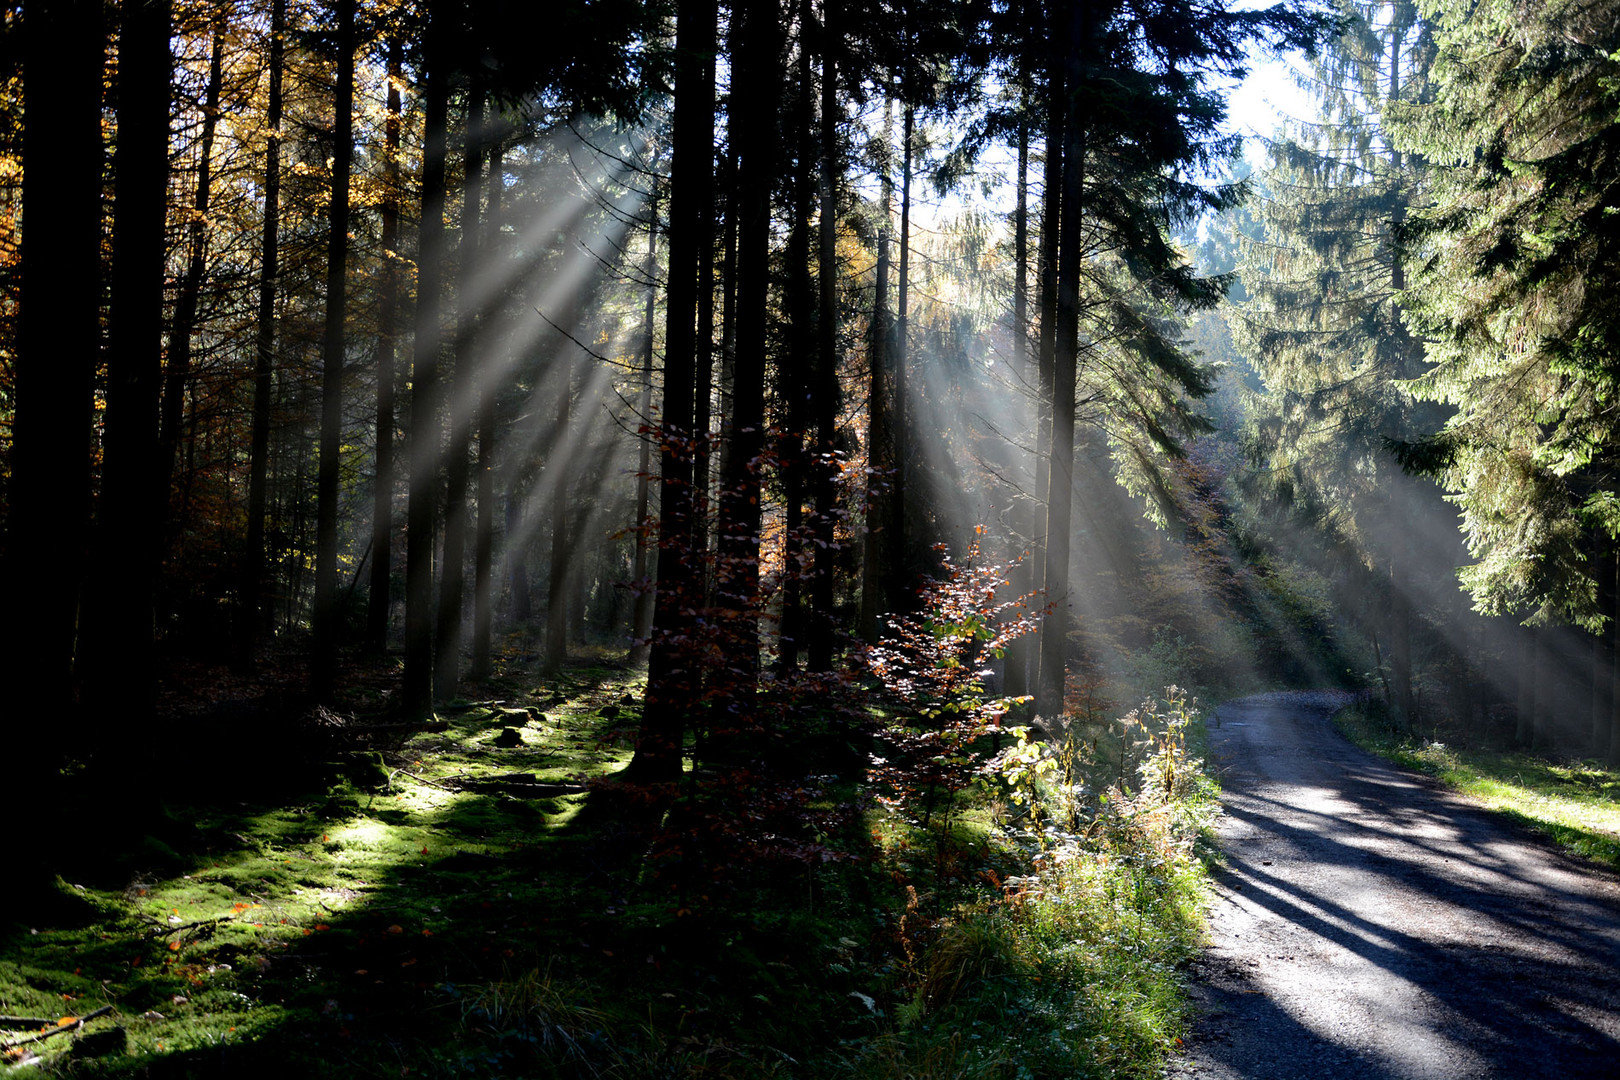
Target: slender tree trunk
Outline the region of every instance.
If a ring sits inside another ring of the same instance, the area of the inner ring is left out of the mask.
[[[834,525],[837,514],[837,418],[840,397],[838,375],[839,343],[837,243],[839,159],[837,141],[837,122],[841,107],[838,95],[837,52],[841,45],[840,0],[824,0],[821,42],[820,164],[818,277],[820,303],[815,378],[811,396],[817,441],[810,472],[815,512],[812,528],[814,565],[809,632],[808,669],[813,672],[831,671],[838,629],[834,603],[837,551]]]
[[[467,497],[471,471],[469,458],[479,358],[479,298],[474,293],[479,261],[478,244],[482,189],[484,93],[475,89],[468,97],[462,135],[463,178],[458,271],[451,317],[456,326],[449,407],[445,415],[447,456],[443,556],[435,636],[435,697],[446,701],[458,692],[463,638],[467,542],[469,530]]]
[[[893,201],[892,150],[893,132],[893,97],[885,93],[881,157],[879,161],[880,207],[869,354],[867,455],[868,469],[865,493],[865,531],[862,543],[862,583],[858,633],[864,642],[874,645],[879,638],[878,618],[883,602],[883,560],[892,556],[892,539],[886,528],[893,464],[891,353],[889,347],[892,332],[888,304],[891,253],[890,230]]]
[[[816,392],[810,378],[817,342],[810,259],[810,222],[815,192],[812,171],[815,115],[810,35],[814,19],[811,0],[798,0],[799,43],[796,66],[797,85],[792,126],[797,143],[792,188],[792,223],[789,231],[786,258],[787,269],[784,307],[790,329],[785,345],[786,361],[778,366],[777,398],[785,403],[777,443],[784,511],[781,606],[778,640],[778,676],[784,679],[797,675],[805,636],[803,584],[811,560],[804,516],[807,466],[806,429],[808,422],[807,397]]]
[[[1028,165],[1029,135],[1027,115],[1028,102],[1024,100],[1025,115],[1019,119],[1016,176],[1016,202],[1014,216],[1014,283],[1012,335],[1013,369],[1020,381],[1029,384],[1027,263],[1028,257]],[[1035,589],[1033,537],[1035,531],[1034,492],[1016,495],[1014,520],[1018,539],[1025,547],[1024,557],[1013,580],[1019,595],[1031,593]],[[1033,638],[1027,635],[1011,641],[1006,653],[1005,672],[1005,691],[1010,697],[1029,694]],[[1024,422],[1028,419],[1026,408]]]
[[[910,585],[915,571],[909,521],[909,462],[911,450],[908,395],[909,327],[912,183],[915,137],[915,109],[908,99],[902,113],[902,148],[895,332],[892,343],[894,383],[892,436],[894,466],[888,527],[891,551],[884,593],[891,604],[909,608]]]
[[[246,548],[240,585],[241,609],[236,632],[239,663],[251,665],[255,640],[272,624],[273,612],[262,600],[266,573],[265,532],[268,483],[269,435],[275,361],[275,304],[279,249],[280,137],[286,0],[272,0],[269,48],[269,81],[266,121],[265,180],[255,350],[255,373],[250,440],[249,489]]]
[[[1066,676],[1075,421],[1075,400],[1079,345],[1079,278],[1081,262],[1082,198],[1084,183],[1085,127],[1074,108],[1083,58],[1088,54],[1084,3],[1070,3],[1068,36],[1072,47],[1065,59],[1066,81],[1054,94],[1054,107],[1064,108],[1061,201],[1058,235],[1058,259],[1049,480],[1047,500],[1045,591],[1052,608],[1041,641],[1040,669],[1037,684],[1037,711],[1053,717],[1063,710]]]
[[[406,648],[402,702],[406,718],[419,719],[431,715],[433,695],[433,551],[437,512],[440,415],[439,360],[443,344],[442,301],[449,80],[443,37],[450,32],[439,9],[430,6],[423,105],[425,128],[422,173],[422,210],[419,230],[417,295],[410,422],[410,471],[407,516]]]
[[[159,431],[171,68],[169,4],[159,2],[124,5],[118,51],[118,143],[115,161],[115,208],[102,477],[93,588],[86,599],[87,621],[79,679],[94,746],[110,781],[124,788],[131,786],[130,763],[141,758],[140,740],[155,703],[155,589],[160,568],[159,535],[168,493],[159,457]]]
[[[482,681],[492,676],[491,640],[493,620],[494,481],[495,447],[498,435],[498,371],[504,370],[504,364],[485,364],[479,372],[478,444],[474,568],[474,612],[470,677]],[[485,223],[485,242],[481,245],[486,262],[504,261],[505,254],[501,246],[501,202],[504,192],[504,153],[499,141],[490,145],[485,183],[488,193],[488,206]]]
[[[657,589],[643,722],[630,772],[647,782],[671,782],[680,776],[682,746],[695,696],[700,654],[692,647],[693,609],[701,599],[701,577],[697,571],[698,553],[690,546],[695,508],[693,450],[705,432],[695,429],[697,367],[709,349],[698,328],[705,302],[712,314],[712,287],[702,272],[705,248],[712,254],[713,238],[704,228],[713,206],[714,55],[717,33],[716,0],[680,0],[677,15],[675,115],[673,119],[664,376],[664,405],[660,430],[660,502]]]
[[[768,290],[770,274],[771,188],[777,167],[776,107],[780,99],[781,14],[774,3],[750,6],[741,20],[743,48],[733,51],[737,64],[732,123],[740,157],[737,181],[738,235],[737,278],[737,327],[732,391],[733,403],[730,445],[724,464],[719,505],[720,544],[716,586],[717,599],[729,628],[729,654],[736,672],[731,694],[733,702],[745,703],[753,696],[758,669],[759,554],[761,527],[761,464],[764,447],[764,395],[769,317]]]
[[[334,141],[330,196],[320,446],[317,486],[317,529],[311,687],[316,700],[330,700],[335,692],[339,631],[342,616],[337,567],[340,461],[342,438],[342,383],[346,350],[348,246],[351,168],[353,151],[353,109],[356,0],[337,0],[338,52],[334,107]]]
[[[380,269],[376,371],[375,454],[372,559],[366,637],[367,648],[378,654],[385,652],[390,619],[393,560],[395,389],[398,378],[398,326],[400,290],[400,165],[402,104],[399,87],[403,76],[403,41],[397,34],[389,40],[387,110],[384,131],[384,191],[380,211],[382,262]]]
[[[635,547],[632,576],[637,585],[633,609],[630,662],[638,666],[647,662],[654,610],[654,583],[649,577],[653,545],[653,525],[650,520],[651,452],[656,434],[653,429],[652,412],[657,286],[657,243],[659,228],[659,201],[658,182],[655,176],[649,201],[648,242],[643,271],[646,287],[643,316],[642,363],[642,385],[638,405],[640,423],[644,428],[640,435],[636,503],[634,519]]]
[[[27,632],[13,632],[0,664],[9,686],[70,687],[90,516],[92,391],[101,340],[102,84],[105,46],[104,9],[99,0],[50,0],[32,6],[24,23],[24,155],[21,301],[17,312],[18,348],[14,363],[10,492],[4,539],[4,591],[9,611],[27,613]],[[8,800],[19,812],[35,813],[52,806],[64,746],[57,734],[64,724],[45,724],[30,710],[12,706],[0,731],[12,760],[22,764],[7,776]],[[54,859],[47,855],[17,861],[18,878],[48,882]],[[23,898],[10,886],[0,904]],[[68,726],[76,726],[77,716],[68,712]]]
[[[691,522],[690,558],[684,587],[690,591],[688,602],[701,605],[707,594],[707,557],[710,545],[709,513],[712,458],[712,397],[714,391],[717,209],[713,134],[714,110],[712,102],[707,110],[710,125],[709,162],[704,174],[708,195],[702,204],[699,228],[701,243],[699,254],[694,403],[692,444],[693,474],[690,512]],[[702,79],[712,98],[716,79],[715,42],[711,33]],[[703,673],[695,669],[691,675],[694,693]]]
[[[692,408],[692,559],[690,564],[692,599],[700,603],[708,588],[708,553],[710,546],[710,478],[713,455],[714,338],[714,257],[718,208],[714,186],[714,109],[709,107],[710,122],[710,163],[705,171],[705,185],[709,195],[703,202],[698,230],[701,240],[698,256],[697,386],[693,389]],[[712,41],[703,70],[703,82],[713,96],[715,65]]]

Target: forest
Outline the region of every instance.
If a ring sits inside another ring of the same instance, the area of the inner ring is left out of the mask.
[[[1217,0],[32,0],[4,8],[0,61],[0,572],[8,617],[5,800],[13,848],[1,905],[0,1052],[61,1075],[208,1076],[223,1068],[353,1076],[1148,1076],[1180,1041],[1175,973],[1193,948],[1214,783],[1200,771],[1200,708],[1259,689],[1336,689],[1391,738],[1620,765],[1620,135],[1620,6],[1609,0],[1293,0],[1264,7]],[[1285,63],[1313,112],[1247,135],[1228,116],[1235,87]],[[78,1033],[94,1006],[117,1014],[116,1038]]]

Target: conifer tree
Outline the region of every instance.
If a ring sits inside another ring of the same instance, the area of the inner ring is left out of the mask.
[[[1620,148],[1620,3],[1567,0],[1532,7],[1495,0],[1464,6],[1429,1],[1424,8],[1438,23],[1434,97],[1393,113],[1393,145],[1433,162],[1428,206],[1413,216],[1405,243],[1412,273],[1406,300],[1411,322],[1426,339],[1431,368],[1411,386],[1416,396],[1457,409],[1438,436],[1408,450],[1409,461],[1432,469],[1454,493],[1474,562],[1463,581],[1483,611],[1528,613],[1531,621],[1597,625],[1601,617],[1592,553],[1595,534],[1620,535],[1620,502],[1612,488],[1619,431],[1613,407],[1620,376]]]
[[[1254,406],[1250,444],[1276,495],[1336,537],[1357,586],[1388,598],[1369,630],[1389,654],[1393,707],[1405,723],[1413,718],[1409,557],[1400,539],[1400,466],[1386,444],[1411,438],[1428,421],[1398,386],[1421,369],[1422,347],[1402,325],[1399,292],[1404,283],[1394,235],[1423,176],[1421,159],[1389,146],[1382,120],[1392,103],[1423,98],[1433,51],[1430,30],[1410,0],[1348,0],[1340,5],[1343,27],[1322,52],[1315,69],[1321,116],[1271,145],[1271,165],[1262,173],[1261,234],[1245,243],[1241,275],[1252,299],[1240,306],[1234,337],[1266,385]]]

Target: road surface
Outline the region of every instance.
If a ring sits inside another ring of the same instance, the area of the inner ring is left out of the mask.
[[[1333,730],[1328,719],[1342,698],[1329,692],[1262,695],[1227,704],[1210,723],[1212,763],[1225,790],[1218,832],[1226,862],[1214,876],[1210,942],[1193,968],[1194,1030],[1166,1077],[1208,1080],[1458,1080],[1462,1078],[1620,1078],[1620,877],[1563,855],[1533,833],[1355,748]]]

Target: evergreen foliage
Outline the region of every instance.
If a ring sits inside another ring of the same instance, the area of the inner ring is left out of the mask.
[[[1458,506],[1474,562],[1462,576],[1481,611],[1525,613],[1533,624],[1572,622],[1595,628],[1604,622],[1594,561],[1595,538],[1620,535],[1614,484],[1617,442],[1615,404],[1620,376],[1620,312],[1613,300],[1620,281],[1620,6],[1607,2],[1560,2],[1530,6],[1493,0],[1465,7],[1429,1],[1424,10],[1437,24],[1433,100],[1412,101],[1391,113],[1392,144],[1431,163],[1425,204],[1406,228],[1403,242],[1412,277],[1405,297],[1411,323],[1426,340],[1431,368],[1409,386],[1418,399],[1445,403],[1457,410],[1438,433],[1408,450],[1407,460],[1441,478]]]

